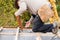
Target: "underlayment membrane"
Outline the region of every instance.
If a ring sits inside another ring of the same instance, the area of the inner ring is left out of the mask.
[[[3,29],[0,33],[8,33],[6,34],[0,34],[0,40],[15,40],[16,36],[17,35],[7,34],[10,33],[16,33],[17,31],[16,30],[18,29]],[[18,38],[18,40],[36,40],[36,37],[38,37],[34,35],[32,36],[21,36],[19,33]],[[51,33],[51,35],[52,36],[47,35],[43,36],[45,35],[41,36],[43,35],[40,36],[42,40],[51,40],[53,36],[52,35],[55,35]],[[26,30],[22,30],[24,31],[20,33],[33,33],[31,34],[35,33],[31,31],[33,30],[27,29]],[[53,40],[60,40],[60,38],[56,37],[57,38],[53,38]],[[31,35],[29,34],[23,34],[26,35]],[[60,29],[59,32],[60,34]]]

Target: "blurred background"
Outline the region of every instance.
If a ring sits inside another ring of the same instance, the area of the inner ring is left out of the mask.
[[[16,21],[15,14],[14,16],[15,11],[19,10],[17,8],[16,10],[14,3],[15,5],[15,0],[0,0],[0,27],[3,27],[1,26],[6,27],[17,27],[18,25]],[[21,16],[22,24],[25,25],[25,22],[28,21],[31,15],[31,13],[30,15],[28,11],[25,11],[22,15],[24,16]],[[57,8],[56,8],[58,12],[59,18],[60,16],[60,0],[56,0],[56,4]]]

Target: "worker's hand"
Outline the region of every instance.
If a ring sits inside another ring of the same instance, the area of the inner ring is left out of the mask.
[[[26,28],[30,26],[31,22],[29,21],[27,21],[25,26]]]
[[[20,30],[24,31],[23,30],[23,26],[21,25],[19,26]]]

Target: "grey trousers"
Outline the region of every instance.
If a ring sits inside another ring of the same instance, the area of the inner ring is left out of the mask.
[[[34,32],[41,32],[45,33],[48,32],[52,32],[53,27],[54,29],[53,24],[44,24],[44,22],[42,22],[42,20],[38,17],[40,16],[36,16],[33,21],[33,25],[32,30]]]

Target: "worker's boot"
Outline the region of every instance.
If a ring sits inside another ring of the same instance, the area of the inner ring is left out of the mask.
[[[52,29],[52,33],[55,34],[57,34],[58,30],[58,24],[59,23],[55,22],[52,24],[54,25],[54,29]]]
[[[52,33],[55,34],[57,34],[58,30],[57,25],[53,30],[52,28]]]

